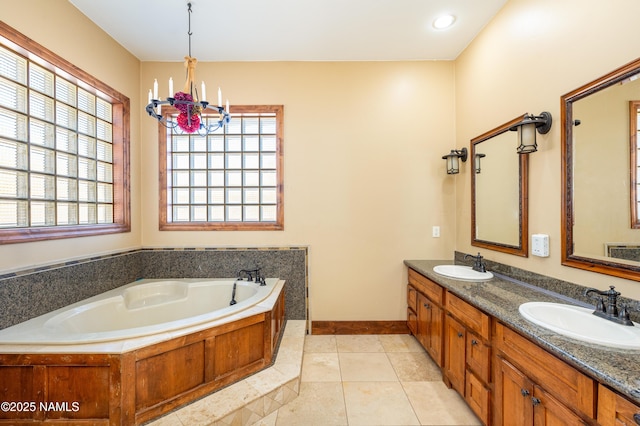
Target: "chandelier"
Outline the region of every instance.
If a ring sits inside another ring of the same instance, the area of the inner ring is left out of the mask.
[[[169,96],[164,100],[158,100],[158,81],[154,79],[153,92],[149,89],[149,98],[146,112],[165,126],[173,129],[177,127],[187,133],[197,133],[203,136],[215,131],[230,122],[229,104],[227,99],[226,110],[222,105],[221,89],[218,89],[218,106],[211,105],[206,99],[206,89],[204,81],[201,86],[201,93],[198,93],[195,81],[195,71],[197,59],[191,56],[191,22],[192,4],[188,2],[188,21],[189,55],[185,56],[186,78],[183,90],[173,94],[173,79],[169,78]],[[175,120],[163,116],[161,111],[162,105],[169,105],[175,108],[180,112]],[[208,109],[217,112],[217,120],[209,118],[206,123],[202,116],[203,111]]]

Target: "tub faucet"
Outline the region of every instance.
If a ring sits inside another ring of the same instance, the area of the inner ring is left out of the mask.
[[[254,281],[255,277],[255,282],[265,287],[266,283],[264,276],[260,276],[261,268],[256,268],[254,269],[243,269],[238,272],[237,277],[238,275],[238,280],[243,280],[242,275],[245,274],[247,281]]]
[[[480,253],[479,254],[479,251],[477,256],[473,256],[467,253],[464,257],[464,261],[468,258],[472,258],[474,259],[474,263],[472,267],[473,270],[480,272],[486,272],[486,266]]]
[[[609,290],[603,291],[593,288],[588,288],[584,293],[585,296],[589,296],[596,300],[596,309],[592,314],[623,325],[633,326],[634,325],[629,316],[626,306],[622,306],[618,310],[617,298],[621,293],[615,290],[615,286],[610,286]],[[606,304],[603,298],[599,296],[606,296]],[[593,293],[597,294],[598,296],[590,296]]]

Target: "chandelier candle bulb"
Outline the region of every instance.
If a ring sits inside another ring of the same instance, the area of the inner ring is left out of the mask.
[[[206,82],[202,81],[201,88],[201,101],[205,101],[206,99],[206,90],[205,83]]]
[[[169,97],[174,97],[173,85],[173,81],[172,77],[170,77],[169,82]]]
[[[154,79],[153,92],[153,99],[158,99],[158,83],[157,79]]]
[[[152,99],[152,91],[153,90],[149,89],[148,99],[148,103],[151,103]]]
[[[229,102],[227,98],[226,103],[226,112],[229,113]]]
[[[222,100],[221,89],[219,86],[218,93],[218,106],[221,107],[222,105]]]

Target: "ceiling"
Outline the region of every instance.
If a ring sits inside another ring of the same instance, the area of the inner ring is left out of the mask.
[[[192,34],[192,55],[200,61],[343,61],[454,60],[508,0],[227,0],[192,0],[191,30]],[[187,0],[68,0],[79,10],[141,61],[182,61],[189,51]],[[432,25],[435,18],[444,12],[456,15],[456,22],[448,30],[435,30]]]

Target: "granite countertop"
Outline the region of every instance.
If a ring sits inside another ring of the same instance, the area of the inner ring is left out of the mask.
[[[471,282],[447,278],[434,272],[432,267],[442,264],[453,264],[453,260],[404,260],[406,265],[439,284],[457,296],[504,323],[535,342],[548,351],[589,376],[623,394],[640,405],[640,351],[610,348],[575,340],[538,326],[528,321],[521,316],[518,310],[520,304],[532,301],[539,301],[574,304],[585,307],[584,303],[563,295],[512,280],[505,276],[494,273],[494,279],[482,282]]]

